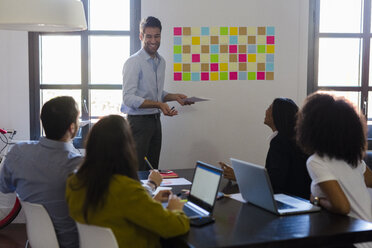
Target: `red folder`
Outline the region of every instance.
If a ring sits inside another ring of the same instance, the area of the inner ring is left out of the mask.
[[[173,172],[174,171],[161,170],[160,173],[161,174],[163,178],[177,178],[179,177],[177,173]]]

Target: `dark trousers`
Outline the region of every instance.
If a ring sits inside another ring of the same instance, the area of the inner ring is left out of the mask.
[[[149,166],[145,163],[144,159],[145,155],[155,170],[158,168],[160,154],[162,141],[162,132],[160,118],[160,114],[154,114],[150,115],[128,115],[127,119],[129,121],[136,146],[137,155],[139,164],[139,170],[150,170]]]

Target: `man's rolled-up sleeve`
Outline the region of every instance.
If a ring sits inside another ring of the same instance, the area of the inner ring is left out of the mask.
[[[136,94],[138,87],[139,80],[140,74],[141,71],[140,66],[136,61],[135,59],[128,59],[124,65],[123,70],[123,104],[131,108],[139,108],[139,106],[141,106],[145,99],[141,97],[136,95]]]

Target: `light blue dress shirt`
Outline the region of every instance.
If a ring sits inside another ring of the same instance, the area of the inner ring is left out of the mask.
[[[160,110],[156,108],[139,108],[142,103],[146,100],[150,100],[159,102],[163,102],[164,98],[169,92],[164,91],[165,67],[165,60],[157,52],[154,60],[143,48],[130,57],[125,63],[123,69],[123,102],[121,108],[121,112],[131,115],[138,115],[155,114],[160,112]]]
[[[69,174],[73,172],[82,161],[82,157],[72,144],[52,140],[42,137],[39,142],[35,141],[19,143],[13,146],[7,155],[0,173],[0,191],[4,193],[16,192],[22,201],[41,204],[45,207],[49,214],[55,228],[60,247],[78,247],[78,235],[75,223],[72,218],[69,217],[68,208],[65,198],[66,180]]]

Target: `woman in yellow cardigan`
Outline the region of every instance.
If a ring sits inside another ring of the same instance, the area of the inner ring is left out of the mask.
[[[111,115],[103,118],[94,125],[90,132],[86,146],[86,155],[83,163],[76,174],[69,177],[67,182],[66,195],[71,217],[79,222],[111,228],[117,240],[120,247],[160,247],[160,237],[167,238],[184,234],[189,230],[189,220],[182,210],[184,204],[174,195],[169,195],[167,210],[160,203],[151,198],[140,182],[137,175],[137,161],[134,144],[129,125],[123,117],[115,115]]]

